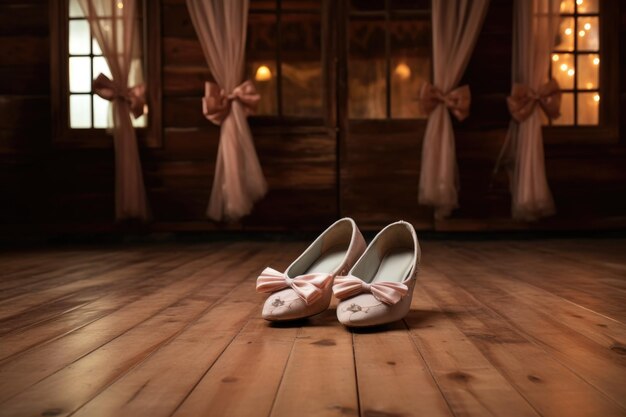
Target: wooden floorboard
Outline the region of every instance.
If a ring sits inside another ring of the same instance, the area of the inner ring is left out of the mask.
[[[264,417],[325,416],[395,417],[406,416],[504,416],[545,417],[626,416],[626,239],[540,239],[512,241],[422,241],[423,262],[410,313],[400,322],[371,329],[348,330],[335,320],[335,299],[328,311],[304,321],[276,325],[259,318],[264,296],[253,291],[257,274],[268,265],[283,270],[305,246],[306,242],[233,241],[208,243],[124,244],[101,247],[79,247],[0,253],[0,416],[69,416],[92,417],[119,416],[259,416]]]

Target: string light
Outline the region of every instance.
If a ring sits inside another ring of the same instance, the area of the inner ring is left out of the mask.
[[[564,32],[567,35],[571,35],[572,33],[572,29],[570,28],[566,28]]]
[[[599,65],[600,61],[601,60],[597,57],[596,56],[593,60],[593,64],[595,65]]]
[[[118,1],[117,4],[117,8],[119,9],[123,9],[124,6],[122,1]]]
[[[588,31],[589,29],[590,31],[591,27],[590,23],[585,23],[584,25],[584,29]]]
[[[559,56],[556,54],[555,53],[552,57],[552,59],[555,63],[556,62],[559,60]]]
[[[272,74],[270,69],[265,65],[261,65],[257,70],[255,74],[255,80],[258,81],[267,81],[271,79],[272,78]]]
[[[567,73],[569,76],[573,76],[575,73],[574,69],[569,69],[567,72]]]
[[[568,67],[568,65],[564,63],[560,66],[561,71],[567,71]]]
[[[583,4],[583,0],[576,0],[576,4],[580,6],[581,5]]]
[[[600,97],[599,94],[595,94],[593,97],[593,99],[595,102],[599,102],[600,101]]]
[[[579,31],[579,35],[580,37],[584,37],[586,33],[584,30],[580,30],[582,31]]]

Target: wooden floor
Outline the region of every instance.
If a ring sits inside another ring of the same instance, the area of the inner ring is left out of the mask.
[[[5,252],[0,257],[0,416],[13,416],[335,416],[391,417],[408,416],[626,416],[626,240],[560,240],[423,242],[423,266],[409,315],[400,323],[365,331],[349,331],[336,322],[334,307],[318,317],[290,325],[272,326],[258,317],[264,297],[254,292],[255,277],[264,267],[285,268],[306,243],[253,242],[198,244],[174,244]]]

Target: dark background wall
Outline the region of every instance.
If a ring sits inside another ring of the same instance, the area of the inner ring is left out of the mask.
[[[456,124],[458,157],[461,183],[460,207],[449,220],[434,221],[431,209],[417,205],[417,189],[423,123],[408,122],[352,123],[338,130],[326,127],[264,126],[253,121],[252,128],[256,146],[271,190],[252,215],[233,225],[217,225],[206,220],[204,214],[211,187],[219,130],[202,117],[200,103],[204,80],[210,77],[183,0],[163,0],[149,4],[161,13],[160,35],[162,112],[162,146],[142,149],[141,154],[147,189],[155,221],[144,227],[150,230],[199,230],[232,229],[257,230],[318,229],[339,216],[349,215],[371,230],[400,217],[423,229],[448,230],[571,229],[606,229],[626,227],[626,73],[626,23],[626,6],[617,5],[618,15],[610,32],[614,38],[616,52],[611,63],[616,75],[615,92],[620,138],[546,137],[546,162],[549,181],[556,200],[558,215],[530,225],[509,220],[509,193],[505,174],[498,176],[492,188],[489,184],[494,161],[504,138],[509,119],[504,102],[510,87],[512,8],[510,1],[493,0],[477,45],[463,80],[472,86],[472,114],[466,122]],[[54,142],[51,118],[50,2],[44,0],[0,1],[0,202],[0,232],[39,231],[82,231],[123,230],[128,226],[114,223],[113,181],[114,165],[112,148],[66,147]]]

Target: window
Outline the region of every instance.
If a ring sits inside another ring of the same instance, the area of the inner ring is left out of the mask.
[[[69,97],[69,126],[73,129],[96,128],[112,128],[112,118],[110,112],[110,102],[101,98],[92,91],[92,81],[101,73],[112,79],[110,70],[98,44],[91,34],[89,24],[77,0],[70,0],[68,11],[69,34],[68,39]],[[129,80],[129,87],[143,82],[142,64],[141,53],[132,62]],[[131,117],[134,127],[145,127],[147,118],[145,114],[136,119]],[[123,0],[118,0],[115,6],[116,10],[124,7]]]
[[[352,119],[370,119],[403,118],[423,119],[428,116],[420,111],[418,99],[421,85],[431,79],[431,39],[430,0],[382,0],[378,1],[352,0],[349,11],[348,36],[348,116]]]
[[[323,106],[322,94],[323,82],[321,40],[321,2],[313,0],[308,1],[286,0],[251,0],[248,21],[246,64],[246,75],[254,81],[261,98],[256,115],[308,118],[321,118]]]
[[[113,142],[108,128],[112,126],[112,118],[110,112],[110,103],[92,92],[92,81],[102,72],[111,79],[111,73],[98,44],[92,35],[88,22],[77,0],[62,0],[57,2],[51,2],[51,80],[52,118],[55,142],[64,146],[95,147],[112,147]],[[140,143],[152,147],[160,146],[162,133],[160,127],[161,108],[160,97],[161,69],[160,58],[160,5],[142,0],[136,0],[138,4],[137,18],[139,22],[137,35],[140,39],[139,50],[134,52],[136,57],[132,63],[129,78],[129,87],[144,82],[146,89],[146,102],[149,113],[135,119],[131,116]],[[117,0],[111,4],[116,8],[124,7],[124,0]]]
[[[551,57],[550,76],[558,82],[560,87],[563,92],[560,117],[548,123],[555,125],[578,126],[594,126],[600,124],[601,77],[600,10],[600,0],[562,0],[561,5],[561,19],[557,36],[557,44]]]

